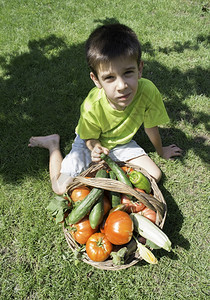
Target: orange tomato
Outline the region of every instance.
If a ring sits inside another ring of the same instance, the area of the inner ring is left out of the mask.
[[[106,238],[105,234],[101,233],[95,233],[89,238],[86,244],[86,252],[89,258],[94,261],[99,262],[105,261],[109,256],[113,248],[113,246],[110,241]]]
[[[92,229],[90,225],[89,219],[87,216],[82,219],[82,220],[75,224],[71,224],[70,227],[70,232],[74,239],[80,244],[86,244],[86,243],[90,236],[96,232],[98,228],[94,229]]]
[[[90,192],[90,188],[89,188],[86,186],[81,186],[76,188],[71,192],[70,196],[71,198],[74,202],[83,200]]]
[[[105,223],[104,229],[105,233],[106,236],[111,243],[115,245],[120,245],[128,243],[131,240],[133,232],[133,223],[130,217],[126,212],[122,211],[115,211],[110,214],[109,215]]]

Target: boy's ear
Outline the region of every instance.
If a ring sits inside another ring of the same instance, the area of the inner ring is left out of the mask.
[[[93,72],[90,72],[90,77],[93,81],[97,88],[98,87],[100,90],[102,87],[98,79]]]
[[[140,61],[138,73],[138,78],[139,80],[142,76],[143,69],[144,63],[143,61]]]

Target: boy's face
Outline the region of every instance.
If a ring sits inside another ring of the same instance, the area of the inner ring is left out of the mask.
[[[142,61],[138,67],[136,60],[132,58],[128,57],[124,57],[115,59],[108,63],[104,63],[99,66],[97,71],[98,79],[91,71],[90,75],[95,84],[99,88],[103,88],[110,104],[114,109],[119,110],[124,110],[132,101],[137,91],[138,85],[138,80],[142,75],[143,63]]]

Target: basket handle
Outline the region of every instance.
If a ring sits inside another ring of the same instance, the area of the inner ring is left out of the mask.
[[[133,196],[141,202],[146,206],[154,211],[159,212],[162,217],[164,215],[165,207],[164,203],[163,203],[159,201],[154,197],[148,194],[143,193],[137,191],[125,184],[121,182],[112,179],[106,178],[87,178],[80,176],[78,176],[74,178],[74,184],[78,186],[78,183],[102,189],[121,193],[126,194]],[[73,186],[70,188],[73,189]]]

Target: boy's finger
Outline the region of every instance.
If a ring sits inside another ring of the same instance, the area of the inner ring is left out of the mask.
[[[109,154],[109,150],[108,149],[104,149],[104,152],[107,156]]]
[[[94,149],[94,152],[100,154],[101,152],[101,148],[98,147]]]
[[[101,161],[101,158],[99,157],[94,156],[94,158],[92,155],[92,161],[97,162]]]
[[[175,149],[173,150],[183,151],[183,150],[174,144],[170,146],[172,147],[171,148]]]
[[[182,156],[182,153],[177,151],[175,151],[171,153],[172,158],[174,156]]]

